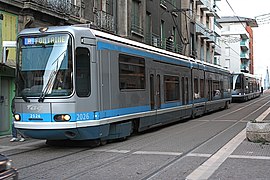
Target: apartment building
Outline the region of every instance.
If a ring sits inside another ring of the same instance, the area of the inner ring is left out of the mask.
[[[226,16],[228,17],[223,17],[218,21],[222,26],[222,50],[221,65],[229,69],[233,72],[244,72],[254,74],[254,70],[253,47],[253,32],[252,28],[259,27],[255,19],[248,18],[244,17],[236,17]]]

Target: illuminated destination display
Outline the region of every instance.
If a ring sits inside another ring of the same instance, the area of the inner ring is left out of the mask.
[[[27,37],[23,38],[23,43],[25,46],[38,45],[46,45],[61,44],[65,44],[67,42],[68,36],[69,35],[49,35],[51,36],[39,37]]]

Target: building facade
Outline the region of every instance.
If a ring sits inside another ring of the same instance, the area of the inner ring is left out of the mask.
[[[242,17],[223,17],[218,21],[222,26],[222,49],[221,66],[226,67],[233,72],[243,72],[247,73],[254,74],[254,70],[253,47],[253,32],[252,28],[259,27],[255,19],[253,19]]]

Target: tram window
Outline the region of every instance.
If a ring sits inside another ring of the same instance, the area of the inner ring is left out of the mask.
[[[129,89],[145,89],[145,60],[142,58],[137,57],[133,56],[126,55],[120,54],[119,57],[119,82],[120,90]]]
[[[220,97],[221,95],[221,93],[220,82],[215,80],[213,82],[213,96],[216,97]]]
[[[165,90],[165,100],[166,102],[171,101],[175,101],[180,99],[180,95],[179,90],[180,92],[179,81],[179,77],[175,76],[164,75],[166,76],[164,76]]]
[[[204,98],[204,79],[200,79],[200,94],[201,98]]]
[[[236,81],[235,85],[235,89],[241,89],[242,85],[243,82],[241,80],[242,76],[238,75]]]
[[[223,90],[224,92],[228,92],[230,87],[228,86],[230,85],[229,78],[226,76],[224,76],[223,81]]]
[[[88,49],[86,48],[77,48],[76,51],[76,91],[78,96],[81,97],[86,97],[90,95],[90,53]]]
[[[197,78],[194,78],[194,99],[199,99],[200,98],[199,87],[199,82]]]

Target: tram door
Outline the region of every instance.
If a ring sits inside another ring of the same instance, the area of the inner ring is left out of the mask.
[[[151,110],[155,110],[160,109],[161,104],[160,89],[161,84],[160,81],[161,79],[160,74],[159,74],[154,71],[150,71],[150,102]]]

